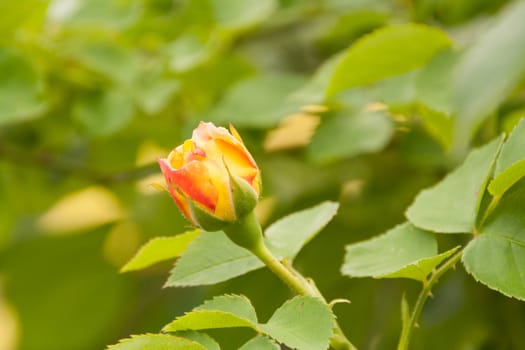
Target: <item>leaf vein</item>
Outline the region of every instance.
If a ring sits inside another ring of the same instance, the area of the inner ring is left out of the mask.
[[[515,251],[513,246],[511,246],[512,256],[513,261],[515,266],[515,268],[519,277],[519,281],[521,282],[521,286],[524,287],[525,287],[525,279],[523,275],[520,270]]]
[[[511,237],[498,234],[488,233],[482,233],[485,235],[500,239],[508,241],[512,243],[520,246],[524,248],[525,248],[525,242],[519,241]]]
[[[244,260],[248,258],[252,258],[250,257],[252,256],[246,255],[239,258],[237,258],[225,260],[220,263],[209,265],[206,267],[197,270],[190,273],[184,274],[181,278],[183,277],[186,278],[194,276],[199,274],[205,271],[220,267],[223,265],[227,265],[233,262],[240,261]],[[262,265],[258,267],[256,268],[262,267]],[[174,274],[173,272],[172,277]]]

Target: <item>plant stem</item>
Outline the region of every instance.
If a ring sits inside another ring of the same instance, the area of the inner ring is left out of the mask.
[[[276,258],[270,250],[266,246],[263,237],[261,226],[253,211],[239,220],[223,228],[223,232],[236,244],[249,250],[256,256],[278,277],[294,291],[299,295],[312,296],[320,299],[326,304],[326,300],[317,288],[314,283],[309,281],[291,266],[285,264]],[[336,350],[357,350],[346,337],[336,320],[335,322],[333,335],[330,341],[331,347]]]
[[[272,272],[284,282],[294,291],[298,294],[303,295],[316,297],[321,299],[326,303],[325,299],[315,286],[309,283],[304,277],[294,270],[288,268],[275,257],[261,239],[261,242],[252,251]],[[338,323],[335,321],[334,334],[330,341],[331,347],[336,350],[356,350],[356,347],[347,339]]]
[[[493,196],[491,200],[484,213],[481,220],[480,219],[479,225],[481,226],[489,216],[499,203],[501,196]]]
[[[304,281],[285,267],[269,250],[262,241],[252,252],[278,277],[290,287],[294,291],[298,294],[303,295],[313,295],[314,291],[309,284],[304,283]]]
[[[427,299],[431,294],[431,289],[437,282],[442,275],[454,266],[460,259],[464,250],[461,249],[452,256],[436,270],[432,274],[429,279],[425,282],[412,311],[408,324],[403,326],[402,332],[400,338],[398,345],[397,350],[408,350],[410,339],[412,334],[412,330],[416,327],[420,314]]]

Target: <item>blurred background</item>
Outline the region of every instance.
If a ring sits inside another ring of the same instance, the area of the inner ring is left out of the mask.
[[[387,25],[418,21],[445,30],[459,50],[475,42],[511,2],[499,0],[244,0],[0,0],[0,279],[0,350],[98,350],[131,334],[159,331],[167,323],[211,296],[223,293],[243,293],[251,299],[261,320],[266,320],[291,293],[268,271],[259,271],[207,288],[162,288],[173,262],[162,264],[141,272],[120,274],[119,270],[148,238],[178,234],[189,228],[169,196],[150,185],[163,182],[155,161],[188,137],[201,119],[223,125],[234,123],[262,169],[264,190],[258,213],[265,226],[284,215],[328,199],[342,203],[335,220],[299,255],[296,268],[315,279],[327,298],[348,298],[352,303],[334,307],[349,338],[362,349],[394,349],[400,330],[400,302],[403,292],[412,301],[419,288],[417,281],[352,279],[340,276],[345,244],[366,239],[404,221],[404,211],[419,190],[440,180],[465,154],[451,155],[439,132],[424,123],[429,111],[416,104],[410,86],[411,73],[358,89],[336,103],[337,113],[323,100],[322,69],[333,57],[369,32]],[[525,349],[525,305],[476,283],[460,266],[441,280],[423,313],[420,328],[415,332],[414,349]],[[473,144],[481,144],[513,126],[525,106],[525,92],[521,79],[475,136]],[[227,349],[236,349],[251,333],[227,330],[213,333]],[[440,250],[465,241],[467,237],[440,237]],[[427,93],[439,100],[440,84],[430,86]]]

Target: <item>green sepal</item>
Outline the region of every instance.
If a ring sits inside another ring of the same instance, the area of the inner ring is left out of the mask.
[[[241,218],[252,212],[257,204],[258,200],[258,195],[252,187],[244,179],[237,177],[233,175],[229,171],[231,194],[236,216],[237,219]]]
[[[221,230],[236,244],[253,252],[258,249],[264,244],[262,230],[257,219],[252,210],[249,214],[226,226]]]
[[[231,223],[230,222],[222,220],[202,209],[199,204],[188,198],[187,200],[189,204],[190,211],[194,222],[200,227],[206,231],[216,231],[220,230],[227,225]]]

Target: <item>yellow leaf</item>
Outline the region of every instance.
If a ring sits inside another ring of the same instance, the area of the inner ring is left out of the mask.
[[[1,287],[1,278],[0,280],[0,334],[3,336],[0,336],[0,349],[9,350],[13,350],[17,349],[17,340],[19,337],[19,332],[16,314],[14,309],[2,298]]]
[[[124,215],[124,211],[114,194],[105,188],[98,186],[92,186],[82,190],[68,194],[59,200],[46,212],[42,215],[38,221],[37,226],[43,231],[50,234],[63,234],[92,228],[121,219]]]
[[[301,147],[308,144],[319,122],[319,116],[302,113],[299,113],[288,116],[277,129],[271,131],[267,136],[264,143],[265,150],[270,152],[280,150]]]
[[[104,257],[115,266],[120,268],[125,263],[134,255],[140,246],[141,240],[141,235],[140,228],[134,223],[130,221],[122,221],[113,227],[106,237],[103,248]]]

